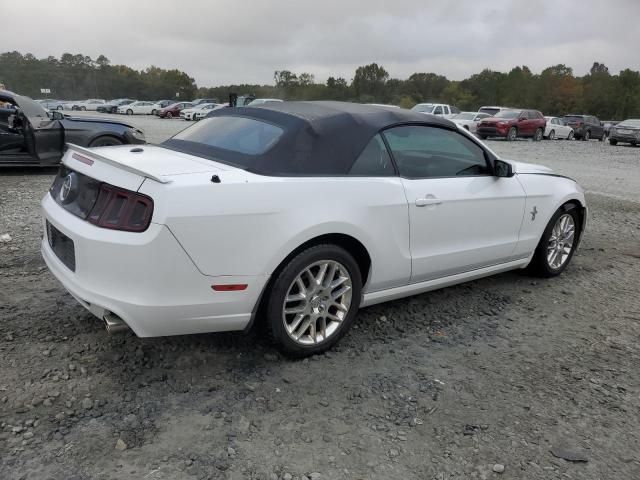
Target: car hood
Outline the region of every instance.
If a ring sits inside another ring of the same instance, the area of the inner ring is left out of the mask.
[[[486,123],[493,124],[501,122],[508,123],[514,121],[514,119],[499,118],[493,117],[489,117],[481,120],[480,119],[480,123]]]
[[[554,172],[551,168],[541,165],[529,163],[507,160],[513,167],[515,173],[528,174],[549,174]]]
[[[640,130],[640,126],[630,125],[622,124],[618,124],[616,125],[612,125],[612,128],[624,129],[633,130]]]
[[[119,125],[124,126],[130,128],[136,128],[132,125],[121,121],[116,120],[112,120],[103,118],[79,117],[69,115],[65,115],[65,119],[61,122],[70,121],[84,123],[97,123]]]

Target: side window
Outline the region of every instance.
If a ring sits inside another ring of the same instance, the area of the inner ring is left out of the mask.
[[[436,115],[441,115],[443,114],[443,110],[441,106],[437,106],[434,110],[433,114]]]
[[[460,109],[454,106],[452,106],[451,109],[451,111],[453,114],[457,114],[461,113]]]
[[[538,118],[536,112],[532,111],[528,111],[527,114],[528,118],[533,120]]]
[[[349,175],[358,176],[394,176],[395,172],[389,156],[388,151],[380,135],[378,133],[367,145],[356,160],[349,171]]]
[[[457,132],[441,128],[422,126],[400,126],[383,131],[401,175],[407,178],[426,178],[449,177],[472,175],[489,175],[490,171],[482,148],[463,135]]]

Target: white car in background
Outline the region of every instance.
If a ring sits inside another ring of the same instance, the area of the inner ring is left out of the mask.
[[[149,115],[154,114],[161,108],[159,104],[151,101],[136,101],[132,103],[127,105],[123,105],[117,108],[117,113],[122,114],[132,115],[139,114]]]
[[[402,109],[393,110],[343,102],[287,102],[254,109],[229,108],[188,127],[160,145],[117,146],[88,149],[69,144],[58,174],[42,202],[44,234],[41,251],[49,269],[82,306],[104,321],[108,331],[132,331],[141,337],[242,330],[262,321],[280,348],[289,355],[306,356],[326,351],[348,331],[360,308],[523,267],[548,278],[558,275],[567,267],[580,242],[587,215],[583,189],[572,179],[555,174],[547,167],[502,159],[475,137],[447,120]]]
[[[559,139],[566,139],[571,140],[574,136],[574,132],[573,128],[566,124],[565,119],[557,117],[545,116],[546,121],[547,121],[543,137],[550,140]]]
[[[484,118],[491,116],[491,115],[485,113],[471,112],[461,112],[461,113],[453,115],[449,118],[452,121],[462,128],[472,133],[476,133],[477,129],[478,122]]]
[[[199,120],[203,118],[209,113],[213,110],[224,108],[228,105],[225,104],[210,103],[206,104],[200,104],[196,106],[187,109],[183,109],[180,113],[180,118],[189,121],[195,121]]]
[[[71,102],[66,103],[64,107],[66,109],[72,110],[89,111],[96,111],[99,105],[103,105],[106,103],[104,99],[89,99],[81,101]]]
[[[456,107],[445,104],[433,103],[420,103],[411,108],[412,111],[424,114],[430,114],[447,118],[449,118],[453,115],[462,112]]]
[[[246,105],[244,106],[249,106],[253,107],[267,103],[278,102],[283,102],[283,100],[281,99],[269,98],[257,98],[252,101]]]

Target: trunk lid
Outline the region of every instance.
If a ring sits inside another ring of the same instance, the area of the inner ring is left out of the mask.
[[[195,173],[220,172],[227,170],[235,170],[235,168],[213,161],[178,152],[154,145],[126,145],[89,149],[68,143],[68,150],[64,156],[62,162],[68,168],[79,172],[93,179],[131,190],[136,191],[146,178],[162,183],[170,183],[174,176]]]

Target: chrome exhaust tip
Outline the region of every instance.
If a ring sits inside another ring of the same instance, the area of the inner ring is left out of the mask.
[[[126,323],[119,317],[111,312],[107,312],[103,317],[103,319],[106,331],[110,334],[113,335],[126,332],[130,329]]]

